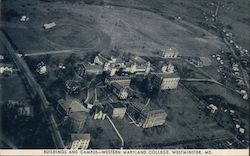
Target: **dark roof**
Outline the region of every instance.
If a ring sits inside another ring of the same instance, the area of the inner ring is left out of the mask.
[[[167,116],[167,114],[163,109],[159,109],[157,110],[153,110],[145,112],[144,113],[143,111],[144,115],[148,115],[152,117],[163,116]]]
[[[60,104],[62,108],[67,112],[69,109],[70,107],[70,112],[86,111],[87,111],[86,109],[81,103],[78,99],[67,98],[66,100],[62,99],[60,99],[58,100],[59,106]]]
[[[172,73],[154,73],[154,75],[160,78],[176,78],[180,77],[178,73],[176,72]]]
[[[114,83],[111,83],[111,86],[115,88],[120,91],[124,89],[128,89],[127,88],[120,84],[116,82],[112,82]]]
[[[124,103],[118,102],[114,102],[116,103],[110,103],[109,105],[113,108],[126,108],[126,105]]]
[[[77,133],[71,133],[71,140],[90,140],[91,138],[89,133],[83,133],[85,134]]]

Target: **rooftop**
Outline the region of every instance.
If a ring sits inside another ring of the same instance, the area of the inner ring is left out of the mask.
[[[114,102],[116,103],[109,103],[109,105],[113,108],[126,108],[126,105],[124,103],[118,102]]]
[[[111,83],[111,86],[115,88],[120,91],[121,90],[128,88],[127,87],[120,84],[116,82],[112,82],[114,83]]]
[[[83,111],[87,112],[86,108],[84,107],[78,99],[67,98],[66,100],[62,99],[58,100],[58,103],[62,106],[65,111],[68,111],[70,108],[70,112],[74,112]]]
[[[87,119],[88,113],[84,111],[80,111],[76,112],[73,112],[69,114],[69,117],[74,119],[78,121],[85,121]]]
[[[176,72],[172,73],[156,73],[152,74],[160,78],[176,78],[180,77],[178,73]]]
[[[147,115],[151,117],[163,116],[167,116],[167,113],[162,109],[157,109],[159,110],[154,110],[143,112],[145,116],[146,115]]]
[[[78,64],[78,65],[86,69],[87,70],[103,70],[103,67],[100,65],[92,64],[88,63],[84,64],[86,63],[82,63]]]
[[[90,140],[91,138],[89,133],[83,133],[85,134],[77,133],[71,133],[71,140]]]

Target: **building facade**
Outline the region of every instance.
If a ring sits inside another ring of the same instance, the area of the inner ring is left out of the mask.
[[[176,49],[174,48],[170,48],[163,50],[161,54],[162,57],[165,58],[177,58],[178,57],[178,53]]]
[[[106,105],[108,111],[108,115],[112,117],[113,118],[123,119],[125,115],[127,108],[125,104],[118,102],[114,103],[110,103]]]
[[[87,119],[88,114],[85,112],[72,112],[74,113],[70,113],[68,116],[68,126],[69,130],[73,132],[77,132],[77,133],[81,131],[84,126]]]
[[[175,89],[178,87],[179,82],[180,78],[178,74],[176,73],[157,73],[153,75],[151,81],[152,79],[152,83],[155,87],[161,89],[159,90]]]
[[[71,150],[86,149],[90,146],[89,145],[91,138],[89,133],[82,134],[76,133],[72,133],[70,136],[70,144],[69,146]]]
[[[131,78],[128,76],[115,76],[113,77],[108,77],[105,79],[105,83],[108,85],[112,85],[110,84],[116,82],[122,85],[123,86],[129,86],[131,82]]]
[[[148,128],[156,126],[162,125],[166,122],[167,114],[164,110],[160,109],[158,110],[154,110],[150,111],[142,112],[140,117],[139,120],[142,126],[142,128]]]

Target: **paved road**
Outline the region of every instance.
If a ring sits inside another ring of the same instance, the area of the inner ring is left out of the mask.
[[[94,48],[75,48],[73,49],[60,50],[48,51],[44,51],[40,52],[28,53],[24,55],[26,56],[33,56],[46,55],[57,54],[72,53],[87,52],[95,50]]]
[[[17,149],[17,147],[9,140],[11,139],[6,138],[1,132],[0,134],[0,140],[11,148],[13,149]]]
[[[121,147],[119,148],[123,149],[124,145],[124,140],[119,132],[112,121],[108,115],[107,114],[107,118],[108,120],[111,124],[113,128],[117,134],[121,141]]]
[[[208,79],[210,78],[205,79],[195,78],[181,78],[181,81],[195,82],[208,82],[215,83],[220,85],[224,85],[219,82],[213,79]]]
[[[8,39],[2,31],[0,33],[0,39],[5,46],[9,53],[12,57],[15,63],[22,73],[27,81],[31,89],[31,91],[39,96],[41,101],[41,105],[42,111],[44,115],[44,119],[49,123],[49,129],[51,133],[53,140],[55,144],[56,148],[63,148],[65,147],[60,133],[58,129],[57,124],[55,120],[54,114],[52,113],[53,107],[50,107],[50,105],[45,96],[40,86],[36,81],[31,72],[25,61],[20,57],[18,55],[13,48]]]

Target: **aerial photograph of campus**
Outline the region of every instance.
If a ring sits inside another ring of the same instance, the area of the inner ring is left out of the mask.
[[[250,68],[249,64],[250,36],[250,0],[244,0],[0,0],[1,11],[0,18],[0,149],[7,149],[249,149],[249,78]]]

